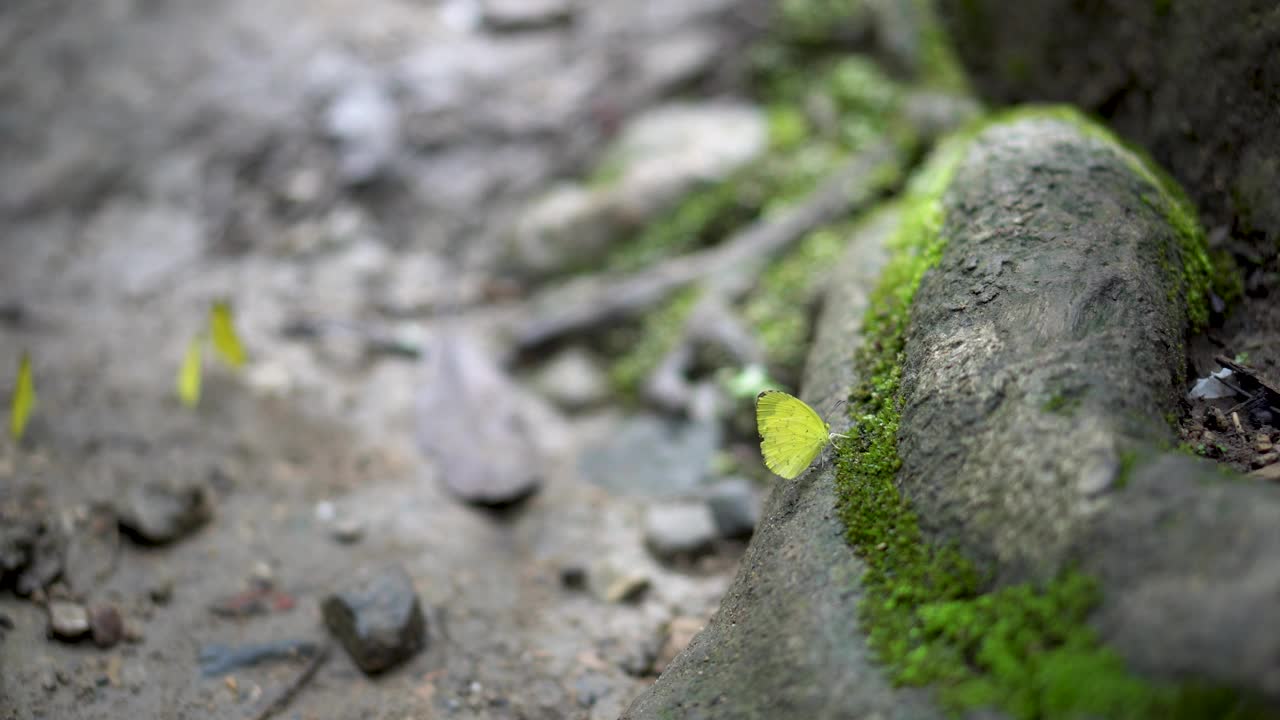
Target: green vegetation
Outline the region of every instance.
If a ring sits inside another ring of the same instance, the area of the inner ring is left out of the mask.
[[[19,366],[12,393],[10,413],[10,436],[16,442],[20,442],[36,405],[37,399],[31,362],[29,353],[23,352],[20,357]]]
[[[697,301],[698,292],[690,290],[676,295],[662,306],[645,317],[628,350],[616,360],[610,369],[610,380],[616,391],[625,396],[633,396],[639,389],[641,384],[669,351],[679,342],[684,323]]]
[[[864,322],[864,341],[854,360],[860,382],[850,394],[850,412],[857,424],[853,436],[839,447],[837,459],[838,511],[846,526],[848,540],[866,562],[861,620],[869,635],[869,643],[897,684],[936,686],[941,705],[953,711],[985,706],[997,707],[1018,718],[1242,718],[1255,716],[1231,693],[1191,686],[1156,686],[1129,673],[1120,658],[1101,644],[1086,620],[1099,599],[1097,585],[1088,577],[1071,570],[1043,586],[1017,585],[991,589],[978,568],[955,548],[927,541],[912,510],[897,490],[900,369],[911,304],[924,273],[937,262],[946,243],[942,196],[973,135],[983,126],[977,124],[942,144],[912,181],[905,198],[902,223],[893,244],[894,255],[873,294]],[[1121,474],[1131,473],[1137,456],[1128,455]],[[1002,116],[998,121],[1040,111],[1032,110]]]
[[[1049,398],[1043,405],[1043,409],[1048,412],[1065,415],[1070,415],[1078,408],[1081,403],[1081,398],[1061,393],[1056,393]]]

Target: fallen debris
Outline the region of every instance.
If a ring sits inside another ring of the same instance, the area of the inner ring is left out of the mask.
[[[309,639],[287,639],[247,645],[235,646],[220,644],[206,644],[199,649],[198,659],[203,677],[215,677],[265,662],[279,660],[287,660],[314,656],[321,648],[320,643]]]
[[[256,712],[249,716],[249,720],[266,720],[285,709],[297,694],[308,684],[322,664],[328,659],[330,652],[330,646],[326,643],[314,655],[310,661],[287,685],[282,688]]]

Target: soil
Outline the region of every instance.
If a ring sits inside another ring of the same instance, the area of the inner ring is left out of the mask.
[[[212,519],[172,542],[149,546],[124,537],[88,599],[119,608],[132,641],[108,648],[51,640],[43,599],[0,592],[0,718],[244,718],[254,713],[303,669],[304,661],[285,659],[204,678],[196,659],[207,646],[326,639],[318,608],[324,597],[360,568],[399,563],[413,580],[427,618],[427,649],[390,673],[366,678],[339,647],[281,715],[294,718],[614,718],[652,679],[668,626],[706,621],[732,575],[741,546],[732,543],[694,569],[663,566],[642,548],[643,496],[618,497],[580,478],[578,452],[618,426],[617,410],[594,410],[538,430],[548,445],[548,467],[537,495],[504,513],[470,508],[448,493],[436,467],[415,446],[418,365],[402,356],[369,353],[348,335],[298,341],[281,330],[298,317],[336,318],[430,335],[439,304],[485,302],[506,222],[536,193],[583,164],[617,120],[703,72],[721,39],[709,16],[725,2],[593,3],[574,23],[499,35],[481,26],[476,2],[380,0],[360,6],[307,0],[48,2],[6,2],[0,12],[0,158],[0,400],[7,408],[19,354],[31,352],[39,404],[21,443],[0,442],[0,530],[25,522],[72,525],[141,483],[192,482],[208,490]],[[373,180],[343,181],[341,148],[325,132],[325,109],[331,98],[360,83],[390,86],[405,119],[400,145]],[[217,298],[230,298],[251,361],[237,372],[207,358],[203,397],[194,411],[181,406],[172,388],[183,352]],[[608,602],[590,589],[614,573],[645,577],[648,591],[626,602]],[[691,69],[640,63],[667,56],[665,39],[713,51]],[[274,589],[262,613],[227,616],[236,596],[265,584]],[[335,538],[333,514],[360,523],[362,539]],[[70,594],[62,582],[43,594]]]
[[[1246,295],[1216,327],[1194,339],[1190,345],[1190,382],[1218,371],[1222,365],[1214,359],[1221,356],[1231,359],[1253,372],[1272,388],[1280,387],[1280,304],[1280,273],[1263,267],[1251,272],[1246,282]],[[1280,474],[1264,470],[1280,463],[1280,416],[1256,402],[1244,405],[1250,398],[1242,395],[1211,400],[1188,398],[1186,412],[1178,429],[1183,449],[1215,460],[1243,473],[1256,473],[1280,481]]]

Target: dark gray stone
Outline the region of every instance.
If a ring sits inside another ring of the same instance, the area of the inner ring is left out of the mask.
[[[679,557],[695,557],[711,550],[717,535],[717,527],[709,509],[705,504],[696,502],[686,502],[657,505],[649,508],[645,515],[644,532],[645,544],[654,555],[663,560],[669,560]]]
[[[207,490],[201,485],[193,483],[172,483],[156,480],[131,483],[116,504],[116,512],[121,529],[135,540],[147,544],[166,544],[177,540],[199,528],[212,517],[212,509]]]
[[[369,675],[383,672],[403,662],[426,646],[426,622],[410,578],[403,568],[394,566],[356,579],[347,587],[327,597],[322,604],[322,613],[327,626],[340,641],[358,666]]]
[[[749,481],[741,478],[731,478],[713,485],[706,493],[705,501],[714,519],[719,535],[725,538],[736,539],[750,536],[759,520],[760,512],[760,501],[755,489]]]

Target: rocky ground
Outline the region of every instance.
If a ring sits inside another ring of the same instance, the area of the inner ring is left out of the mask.
[[[0,718],[281,717],[617,718],[716,613],[770,490],[755,444],[749,398],[771,381],[796,389],[816,334],[804,395],[814,403],[847,396],[850,352],[863,312],[827,312],[815,329],[817,300],[830,273],[857,281],[831,287],[829,306],[865,308],[897,210],[868,212],[894,193],[937,136],[979,113],[918,2],[815,3],[738,0],[379,0],[370,3],[159,0],[19,1],[0,9],[0,244],[0,400],[8,406],[21,353],[31,355],[39,403],[22,441],[0,440]],[[892,691],[867,654],[857,623],[849,549],[826,496],[794,483],[768,501],[775,512],[726,605],[726,633],[764,601],[781,603],[772,635],[744,639],[767,648],[797,702],[847,711],[843,691],[886,716],[936,711],[924,693]],[[1179,408],[1183,448],[1274,479],[1280,441],[1268,402],[1280,365],[1274,260],[1259,259],[1242,272],[1242,295],[1189,347],[1191,379],[1219,370],[1218,356],[1241,365],[1215,397],[1187,397]],[[184,407],[174,386],[185,353],[218,300],[229,300],[249,361],[229,368],[206,342],[199,406]],[[789,682],[794,657],[834,671],[840,688]],[[671,675],[698,677],[711,632]],[[1209,227],[1211,247],[1230,249],[1230,229]],[[752,573],[769,565],[787,574],[773,586]]]
[[[618,404],[600,356],[577,344],[539,350],[513,365],[488,342],[483,309],[520,296],[550,261],[532,249],[546,193],[607,206],[604,216],[641,224],[694,184],[720,178],[760,154],[765,140],[762,112],[717,90],[731,86],[750,7],[720,0],[606,3],[390,0],[360,5],[283,0],[220,3],[124,2],[17,2],[0,9],[3,261],[0,271],[0,360],[7,369],[31,352],[39,403],[22,443],[0,442],[0,718],[259,717],[283,708],[285,717],[614,718],[713,613],[756,516],[762,484],[732,476],[717,413],[663,414]],[[216,298],[229,298],[250,361],[235,371],[207,356],[199,408],[183,408],[172,389],[182,354]],[[623,188],[602,193],[571,180],[586,176],[621,130]]]

